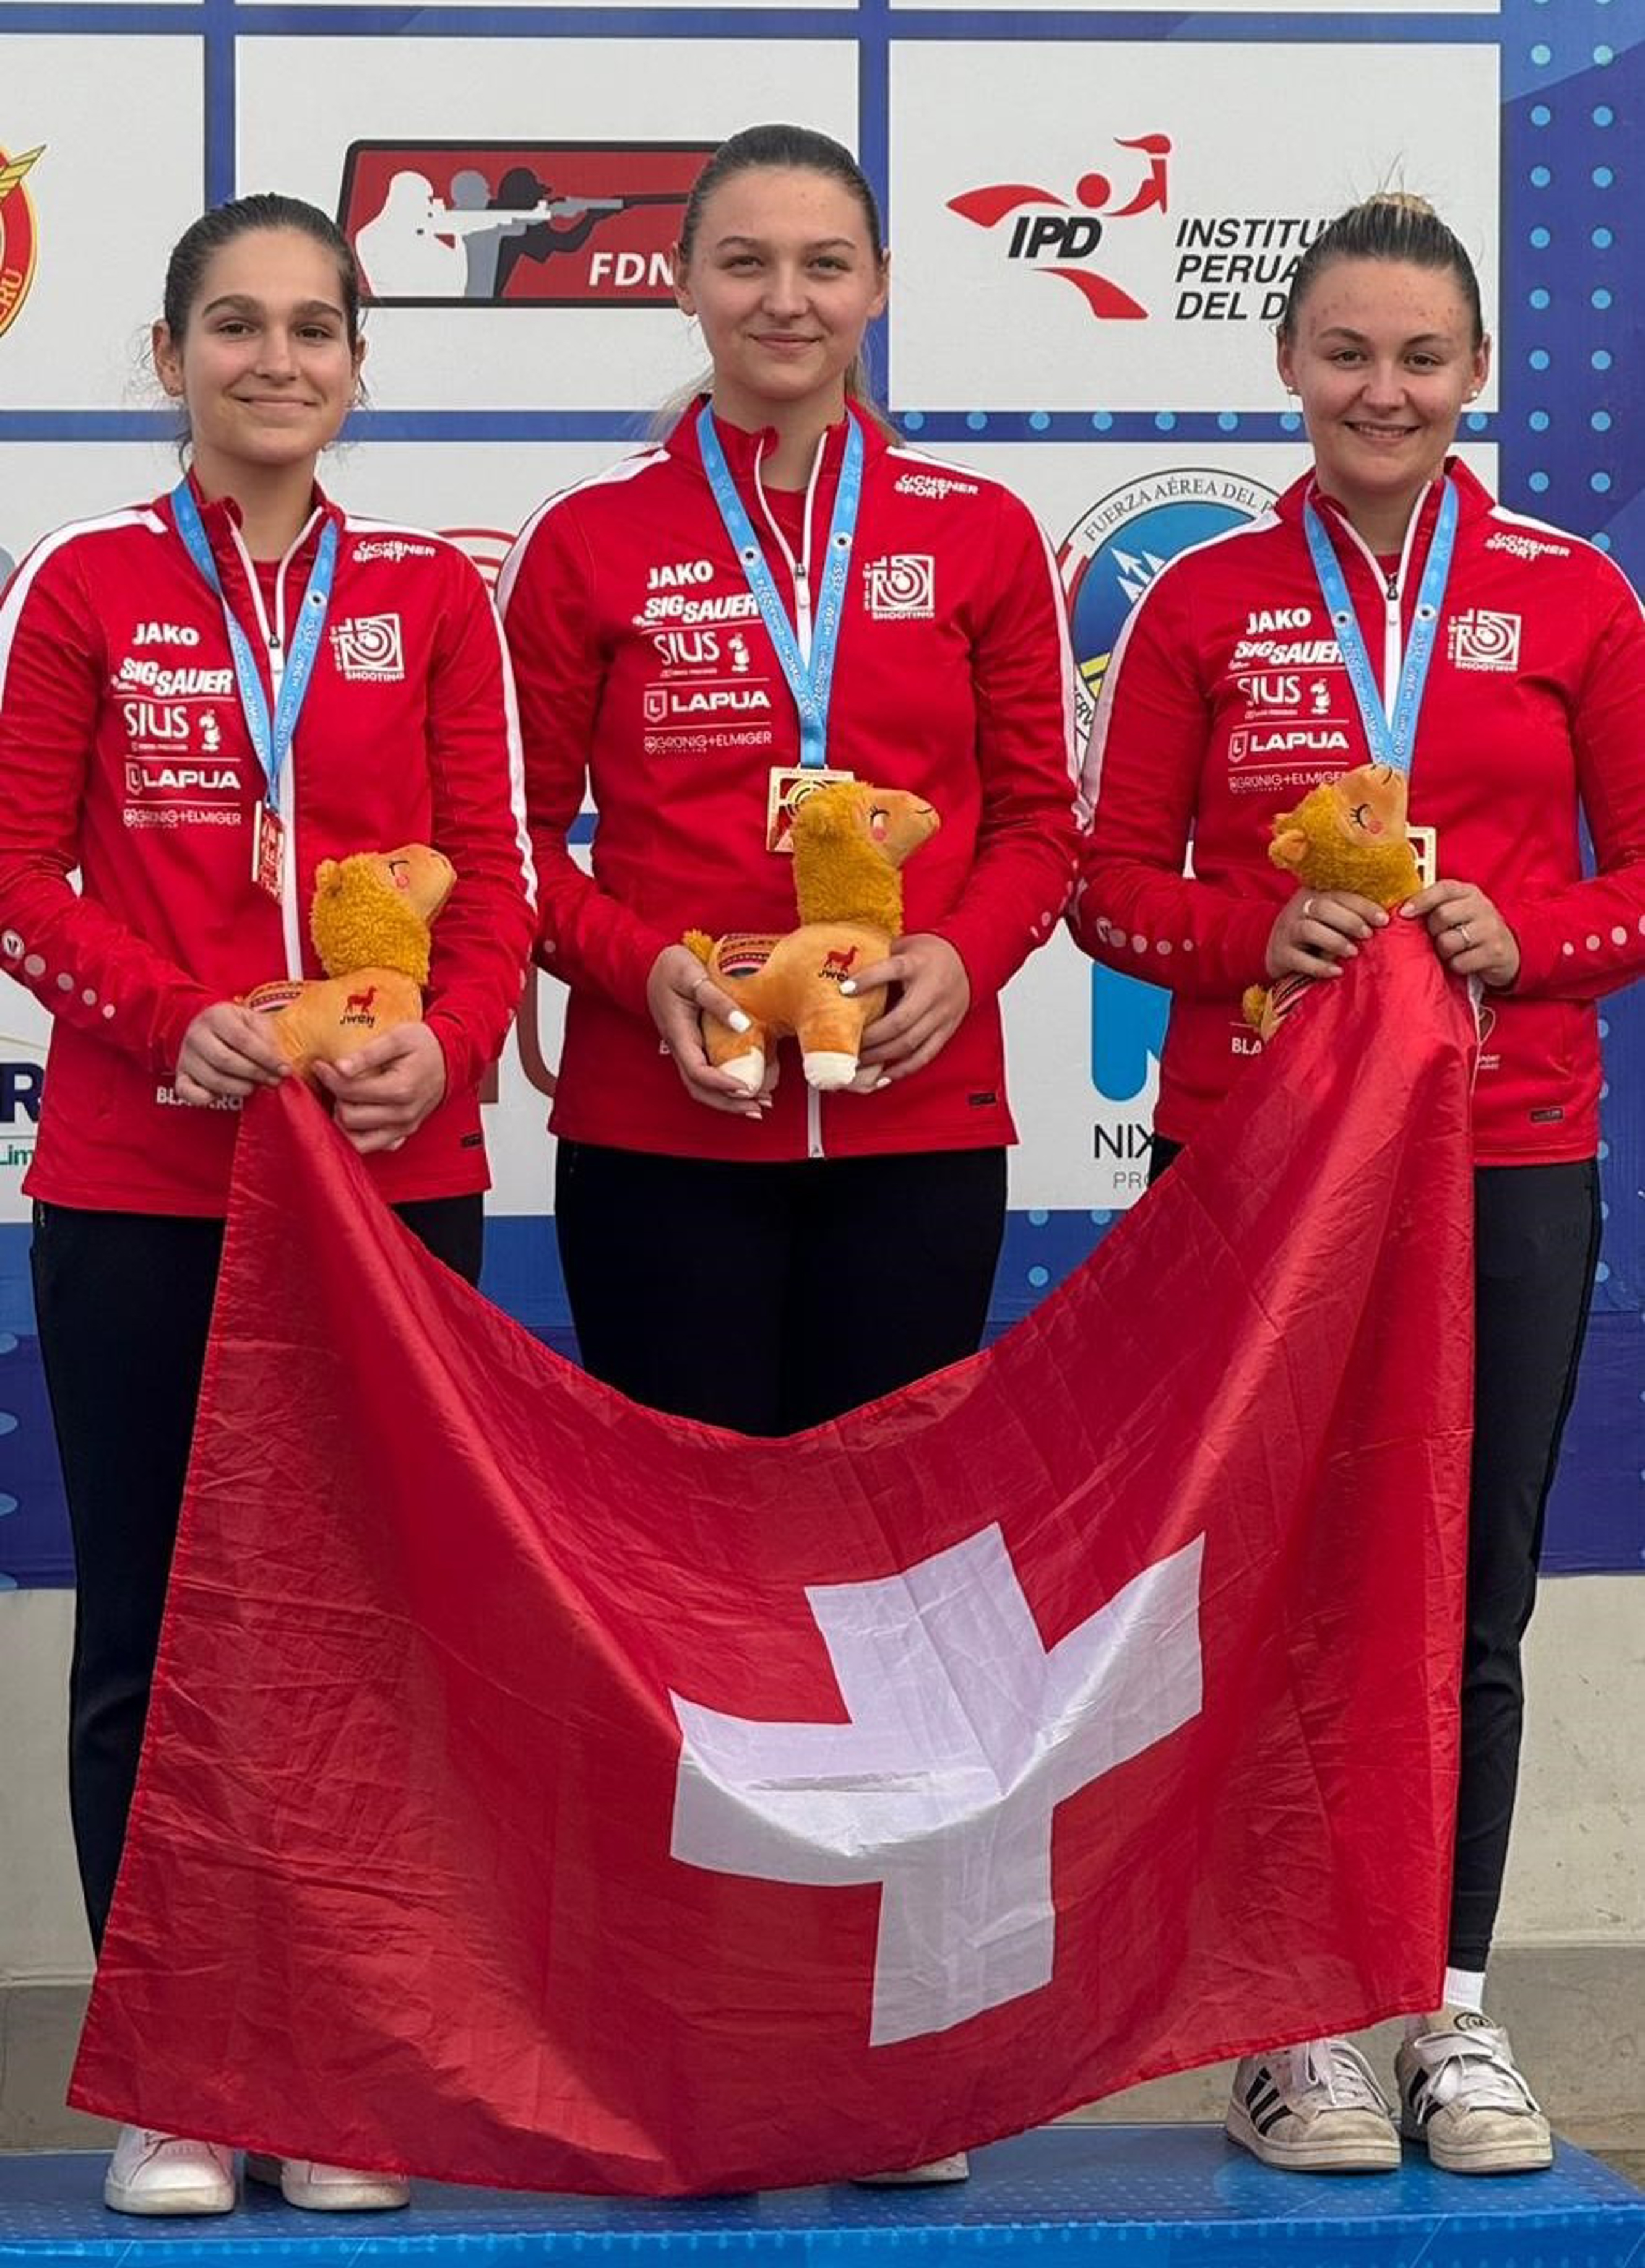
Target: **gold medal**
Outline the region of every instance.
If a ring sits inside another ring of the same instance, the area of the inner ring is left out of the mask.
[[[792,828],[796,807],[815,790],[832,784],[852,781],[854,774],[849,770],[818,766],[815,767],[771,768],[768,784],[767,849],[781,854],[793,856]]]

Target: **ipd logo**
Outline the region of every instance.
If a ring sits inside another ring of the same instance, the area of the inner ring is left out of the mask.
[[[1116,183],[1103,172],[1088,171],[1074,184],[1072,202],[1058,191],[1031,181],[992,182],[948,199],[948,209],[980,229],[992,230],[1011,220],[1004,257],[1071,284],[1083,298],[1097,320],[1143,320],[1149,310],[1110,277],[1082,265],[1100,248],[1109,224],[1152,211],[1164,214],[1169,207],[1168,164],[1172,144],[1168,135],[1154,132],[1114,142],[1133,179],[1128,198],[1118,202]],[[1143,178],[1134,181],[1140,161]]]

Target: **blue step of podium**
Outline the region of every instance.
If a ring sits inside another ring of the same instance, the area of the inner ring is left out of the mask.
[[[417,2184],[409,2210],[388,2215],[304,2215],[254,2188],[239,2213],[216,2220],[144,2220],[108,2214],[100,2205],[101,2158],[85,2154],[0,2159],[0,2268],[58,2268],[58,2263],[119,2262],[131,2268],[363,2268],[403,2263],[459,2268],[459,2257],[492,2256],[527,2267],[590,2257],[698,2268],[704,2257],[867,2264],[896,2252],[917,2255],[924,2268],[1052,2268],[1051,2264],[1129,2260],[1141,2268],[1197,2268],[1197,2263],[1420,2268],[1645,2268],[1645,2196],[1586,2154],[1561,2145],[1554,2168],[1540,2175],[1491,2179],[1443,2176],[1410,2150],[1398,2174],[1354,2177],[1272,2174],[1236,2150],[1214,2127],[1056,2126],[977,2151],[969,2185],[898,2191],[837,2186],[707,2201],[604,2201]]]

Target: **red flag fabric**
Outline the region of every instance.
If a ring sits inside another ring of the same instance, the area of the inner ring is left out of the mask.
[[[756,1442],[641,1410],[556,1358],[428,1257],[381,1205],[307,1096],[284,1091],[247,1111],[172,1597],[129,1842],[71,2095],[82,2109],[277,2153],[505,2186],[663,2194],[800,2183],[913,2161],[1026,2126],[1142,2077],[1435,2003],[1443,1963],[1470,1428],[1472,1015],[1420,932],[1398,924],[1292,1019],[1196,1147],[1037,1313],[987,1353],[794,1440]],[[657,1295],[739,1359],[735,1287],[658,1284]]]

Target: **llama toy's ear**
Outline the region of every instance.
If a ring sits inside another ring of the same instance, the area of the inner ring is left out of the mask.
[[[330,894],[336,887],[341,873],[339,862],[327,858],[320,862],[315,872],[314,894],[318,896]]]
[[[855,814],[852,800],[830,790],[819,790],[803,798],[795,807],[793,828],[811,839],[838,836],[848,830]]]

